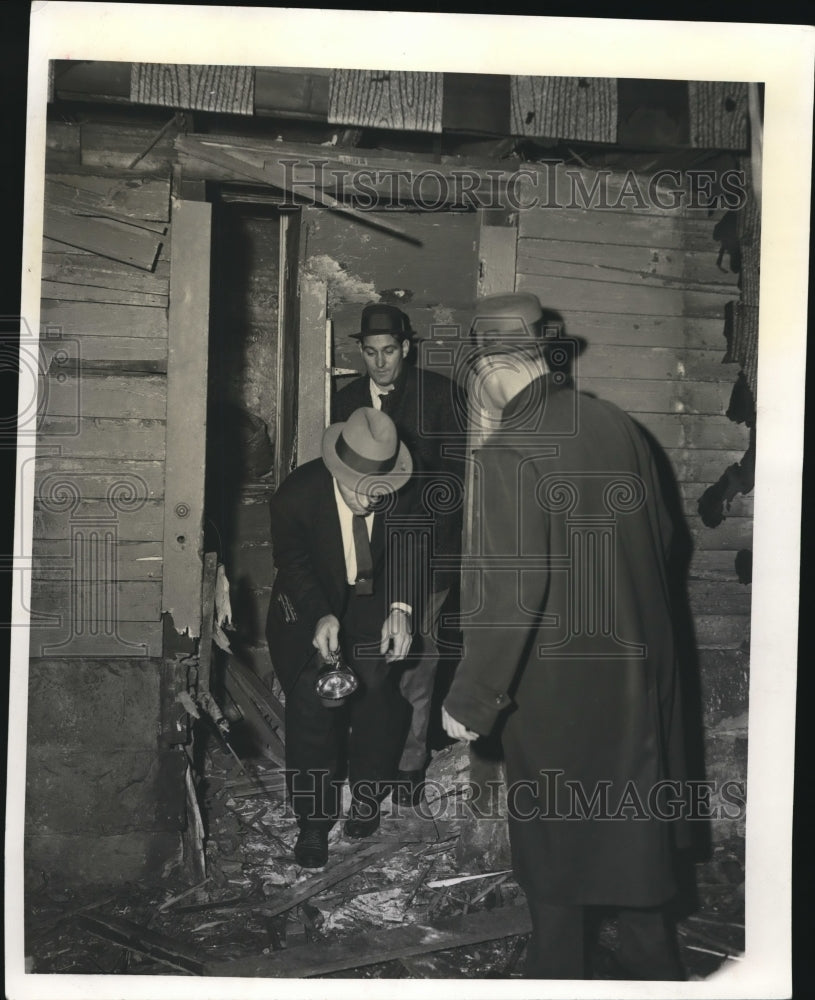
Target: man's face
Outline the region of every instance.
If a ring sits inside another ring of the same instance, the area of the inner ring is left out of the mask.
[[[379,334],[365,337],[360,344],[360,350],[369,376],[379,388],[386,389],[392,385],[400,374],[404,361],[410,349],[410,342],[406,340],[400,341],[391,334]]]
[[[360,490],[355,490],[345,485],[337,480],[337,485],[341,496],[346,504],[353,513],[359,515],[366,515],[371,507],[378,498]]]

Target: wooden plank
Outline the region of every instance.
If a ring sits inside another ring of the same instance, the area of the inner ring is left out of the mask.
[[[83,627],[90,630],[95,622],[100,630],[106,625],[112,628],[122,622],[155,622],[160,615],[161,581],[118,581],[97,576],[90,579],[47,579],[36,577],[32,580],[31,605],[32,613],[65,616],[78,626],[80,618]],[[49,576],[68,575],[63,568],[51,570]],[[99,566],[99,572],[108,572],[109,566]]]
[[[167,314],[165,309],[122,305],[103,306],[98,304],[57,303],[45,299],[42,303],[40,316],[41,334],[57,331],[63,336],[77,337],[92,336],[110,338],[118,337],[167,339]]]
[[[442,132],[442,91],[443,77],[442,73],[336,69],[332,71],[329,86],[328,122],[373,128],[438,133]]]
[[[697,503],[707,488],[713,484],[695,481],[695,483],[679,484],[679,492],[686,512],[698,517]],[[754,508],[754,497],[753,493],[743,494],[739,493],[732,500],[729,510],[725,510],[725,517],[739,517],[752,518]]]
[[[140,306],[150,306],[167,307],[169,297],[165,294],[156,294],[74,283],[43,280],[41,286],[41,296],[60,302],[66,301],[107,303]]]
[[[715,549],[703,549],[697,548],[692,555],[688,571],[688,580],[709,581],[725,581],[732,582],[738,579],[735,568],[735,550]]]
[[[518,257],[528,266],[531,262],[568,263],[597,269],[601,273],[606,271],[621,272],[631,281],[647,278],[660,278],[685,282],[689,284],[706,283],[737,286],[739,275],[717,263],[718,249],[714,243],[708,251],[676,250],[638,246],[609,246],[583,242],[525,238],[518,241]],[[519,270],[526,270],[522,264]]]
[[[233,656],[228,660],[227,671],[232,674],[265,715],[269,717],[274,725],[279,727],[281,731],[285,729],[285,720],[284,707],[271,691],[253,672],[236,658]]]
[[[227,669],[223,681],[226,692],[241,712],[244,723],[257,741],[261,744],[277,766],[281,768],[285,768],[285,747],[274,728],[263,715],[234,674]]]
[[[709,318],[684,316],[672,317],[649,315],[603,314],[570,308],[566,309],[561,307],[560,311],[564,318],[566,336],[582,337],[590,345],[652,347],[718,350],[723,358],[726,350],[726,341],[724,335],[724,317]]]
[[[79,216],[47,206],[44,216],[44,235],[66,245],[89,250],[101,256],[124,262],[148,271],[153,270],[162,240],[161,236],[134,226],[103,219]]]
[[[691,145],[697,148],[745,150],[749,147],[748,126],[748,100],[746,83],[689,80],[687,84],[690,134]]]
[[[718,282],[716,275],[708,275],[702,280],[693,279],[688,276],[675,277],[656,274],[648,271],[637,272],[617,267],[614,262],[614,249],[610,248],[606,251],[605,262],[601,264],[590,264],[544,258],[524,252],[530,242],[539,243],[544,241],[524,241],[524,246],[519,249],[517,268],[520,273],[554,278],[558,277],[586,281],[618,284],[630,288],[668,288],[683,291],[709,292],[738,298],[739,292],[735,281]],[[645,248],[633,248],[640,251]]]
[[[580,377],[618,377],[625,372],[629,378],[676,379],[735,383],[739,369],[738,364],[723,364],[721,351],[653,347],[645,351],[638,347],[618,346],[588,345],[578,359]]]
[[[165,217],[164,221],[142,218],[135,214],[122,212],[114,208],[109,198],[83,186],[54,179],[53,174],[46,177],[45,190],[45,202],[48,207],[78,216],[112,220],[160,235],[165,234],[167,227],[166,215],[167,209],[162,210]],[[169,200],[169,184],[165,183],[165,192]]]
[[[695,550],[702,549],[736,552],[741,549],[751,549],[753,540],[753,523],[752,518],[739,517],[727,517],[721,524],[714,528],[708,528],[697,518],[692,518],[688,525]]]
[[[36,500],[46,508],[58,511],[63,508],[70,509],[82,499],[110,499],[111,507],[107,517],[120,513],[138,510],[143,501],[159,499],[163,494],[164,462],[158,461],[120,459],[115,457],[85,458],[41,455],[35,459],[36,481]]]
[[[78,918],[80,924],[84,929],[105,940],[132,951],[145,955],[163,964],[189,974],[200,975],[205,971],[205,964],[201,960],[199,947],[189,946],[167,936],[148,929],[118,917],[80,914]]]
[[[676,477],[679,482],[709,482],[716,481],[729,466],[740,461],[743,456],[744,451],[737,451],[679,448],[677,449],[666,449],[665,453],[670,461]]]
[[[168,350],[165,339],[119,336],[111,337],[83,335],[79,337],[50,340],[40,340],[39,348],[44,361],[43,369],[47,371],[52,365],[59,366],[50,374],[58,374],[61,367],[70,367],[72,372],[86,372],[91,368],[99,369],[108,366],[113,374],[117,373],[114,369],[118,366],[118,374],[122,374],[129,364],[133,372],[142,370],[165,374]]]
[[[295,978],[325,975],[332,972],[372,965],[407,956],[432,952],[528,933],[532,927],[527,906],[521,905],[482,911],[455,917],[429,925],[412,924],[391,929],[380,929],[348,936],[338,941],[322,941],[317,944],[279,951],[269,955],[207,964],[206,974],[213,976],[253,976]]]
[[[96,204],[108,209],[117,215],[143,221],[169,222],[170,184],[169,173],[165,178],[143,177],[135,176],[131,173],[113,176],[96,173],[65,173],[49,172],[48,181],[86,192],[96,197]],[[73,126],[74,141],[79,149],[79,129]],[[49,131],[53,123],[48,124]]]
[[[327,377],[325,330],[326,332],[327,285],[322,281],[305,274],[301,277],[300,290],[300,323],[297,400],[297,439],[296,458],[298,466],[319,456],[323,431],[326,425],[326,416],[324,400]]]
[[[515,285],[517,230],[516,226],[491,226],[485,224],[486,220],[482,218],[479,242],[479,265],[477,290],[479,297],[506,292],[514,292]]]
[[[265,185],[270,185],[291,194],[289,176],[287,170],[276,158],[267,161],[260,167],[230,152],[225,152],[214,143],[194,140],[189,136],[179,136],[175,143],[177,149],[206,162],[229,168],[237,175]],[[410,242],[415,239],[401,227],[392,223],[381,213],[370,213],[345,204],[315,187],[308,192],[313,201],[335,211],[341,215],[355,219],[366,226],[378,228]]]
[[[172,613],[176,630],[194,637],[200,634],[205,454],[206,448],[206,405],[211,237],[211,206],[205,202],[180,201],[175,201],[173,215],[173,246],[170,277],[169,340],[166,412],[167,424],[163,594],[161,610]]]
[[[167,414],[167,378],[161,375],[111,375],[81,378],[72,375],[40,377],[40,389],[41,411],[49,416],[62,416],[109,417],[164,420]]]
[[[214,552],[207,552],[204,558],[201,601],[202,615],[201,634],[199,644],[198,677],[198,683],[204,692],[210,692],[210,671],[212,656],[212,640],[215,610],[215,592],[218,562],[218,554]]]
[[[578,378],[578,388],[615,404],[631,414],[646,412],[654,413],[723,414],[727,409],[731,388],[725,384],[679,380],[662,380],[610,378]]]
[[[78,422],[72,417],[58,417],[44,416],[38,424],[38,443],[45,445],[58,445],[62,457],[81,457],[100,458],[104,456],[120,454],[125,455],[131,460],[143,459],[160,461],[164,457],[165,443],[165,422],[157,420],[132,420],[113,418],[81,418]]]
[[[746,648],[749,643],[750,635],[750,615],[696,615],[694,621],[696,644],[698,649],[737,649]]]
[[[519,238],[531,238],[575,242],[587,242],[602,246],[618,245],[639,247],[704,251],[718,250],[719,243],[713,239],[714,220],[684,218],[674,213],[662,216],[643,215],[633,212],[560,208],[522,211],[519,216]]]
[[[32,624],[30,631],[30,657],[49,657],[53,656],[106,658],[118,657],[155,658],[162,656],[163,627],[161,622],[119,622],[115,634],[111,634],[91,623],[96,630],[78,631],[66,616],[57,624],[49,626]]]
[[[247,66],[196,65],[150,63],[131,63],[130,99],[133,103],[157,105],[172,108],[251,115],[254,107],[254,68]]]
[[[691,611],[696,615],[751,615],[751,586],[741,584],[736,580],[726,581],[688,580],[688,594]]]
[[[159,126],[145,127],[88,122],[81,125],[81,162],[83,166],[128,171],[134,159],[144,151],[155,138]],[[138,171],[132,176],[141,177],[147,174],[168,174],[174,161],[173,139],[167,136],[160,139],[138,163]]]
[[[617,136],[617,79],[529,76],[513,75],[510,79],[511,105],[510,129],[512,135],[545,137],[584,141],[614,143]]]
[[[139,271],[127,265],[87,253],[69,253],[43,253],[42,280],[125,290],[166,296],[169,288],[169,266],[167,262],[159,261],[154,272]]]
[[[113,558],[115,562],[114,578],[120,582],[152,580],[160,582],[162,575],[162,548],[160,542],[127,541],[119,539],[117,529],[117,540],[114,545]],[[35,536],[32,541],[32,571],[35,577],[44,577],[55,572],[59,568],[71,567],[75,579],[84,579],[91,570],[86,562],[74,563],[71,540],[67,537],[47,538]]]
[[[598,281],[587,281],[575,278],[562,278],[518,273],[516,281],[517,291],[530,291],[537,295],[544,306],[563,312],[572,309],[608,313],[640,314],[670,316],[724,318],[725,306],[737,297],[737,292],[722,294],[712,291],[703,291],[642,287]]]
[[[274,481],[279,485],[296,463],[296,436],[297,402],[296,379],[299,345],[299,293],[301,220],[284,213],[280,217],[280,253],[278,295],[278,322],[276,351],[275,392],[277,419],[274,437]]]
[[[740,448],[746,449],[749,443],[749,433],[743,425],[738,425],[724,416],[666,413],[641,413],[636,416],[637,422],[656,438],[657,442],[664,448],[717,449],[736,451]]]
[[[83,498],[74,509],[66,510],[56,509],[50,504],[46,506],[36,497],[33,511],[32,530],[35,541],[35,552],[40,539],[51,540],[69,540],[78,520],[82,519],[91,524],[107,524],[115,514],[116,537],[121,542],[163,542],[164,504],[162,499],[149,500],[136,510],[113,511],[105,499],[99,498],[106,496],[106,486],[91,486],[96,477],[90,476],[82,482]],[[86,496],[95,492],[97,496]]]
[[[255,115],[304,118],[326,121],[328,112],[328,97],[330,72],[329,68],[311,68],[306,71],[300,69],[276,67],[255,67],[254,91]]]

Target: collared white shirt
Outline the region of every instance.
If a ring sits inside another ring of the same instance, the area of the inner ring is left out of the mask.
[[[347,581],[349,585],[355,585],[357,574],[357,564],[355,546],[353,536],[353,513],[344,500],[339,490],[337,480],[332,478],[336,504],[339,518]],[[394,602],[390,604],[390,609],[399,609],[411,616],[412,612],[411,605],[399,602]],[[374,517],[374,512],[364,515],[369,539],[371,539]]]
[[[355,546],[353,536],[353,513],[342,497],[335,478],[333,482],[336,504],[339,516],[346,570],[347,581],[350,585],[354,585],[357,577],[357,564]],[[364,515],[369,541],[371,537],[374,517],[374,512]]]
[[[375,409],[380,410],[382,409],[382,396],[390,394],[387,392],[382,392],[375,383],[373,379],[369,378],[369,389],[372,405]],[[388,391],[394,391],[392,389]]]

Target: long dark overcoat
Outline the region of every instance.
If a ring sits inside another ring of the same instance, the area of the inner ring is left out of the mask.
[[[480,516],[477,607],[463,608],[465,651],[444,706],[455,719],[485,735],[502,715],[513,862],[521,884],[545,901],[562,904],[657,905],[675,893],[671,846],[677,827],[678,789],[663,782],[683,778],[679,695],[666,567],[671,528],[650,446],[637,425],[617,407],[576,391],[559,376],[545,376],[527,388],[504,409],[501,428],[477,451]]]

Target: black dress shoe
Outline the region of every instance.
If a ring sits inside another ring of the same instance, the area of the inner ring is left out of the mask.
[[[351,839],[361,839],[370,836],[379,828],[381,819],[378,803],[372,815],[372,807],[367,804],[363,807],[352,800],[348,818],[344,826],[344,832]]]
[[[393,786],[391,795],[392,801],[404,806],[418,806],[424,798],[425,774],[425,768],[412,770],[399,770]]]
[[[306,868],[319,868],[326,865],[328,858],[328,830],[321,827],[307,826],[299,832],[294,851],[295,859],[300,866]]]

